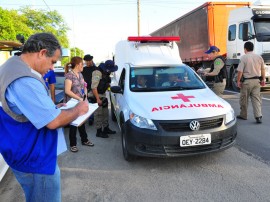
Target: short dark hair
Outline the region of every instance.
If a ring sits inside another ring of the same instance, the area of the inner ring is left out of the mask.
[[[244,48],[248,51],[253,51],[254,47],[253,43],[249,41],[248,41],[244,44]]]
[[[43,49],[46,49],[47,51],[46,55],[49,57],[52,57],[57,49],[59,49],[62,53],[60,44],[56,37],[53,34],[49,33],[37,33],[35,34],[30,36],[23,46],[22,53],[33,53],[38,52]]]

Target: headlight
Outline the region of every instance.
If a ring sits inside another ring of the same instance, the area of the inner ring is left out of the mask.
[[[226,126],[228,124],[235,119],[235,116],[234,111],[231,107],[230,111],[226,114],[225,123]]]
[[[150,129],[153,130],[157,130],[156,126],[155,125],[152,121],[152,120],[144,118],[135,114],[131,111],[130,111],[129,115],[131,123],[137,127],[142,128]]]

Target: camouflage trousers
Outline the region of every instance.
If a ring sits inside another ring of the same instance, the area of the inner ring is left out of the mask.
[[[226,85],[226,79],[223,79],[223,82],[221,83],[222,82],[218,83],[214,83],[213,88],[214,89],[212,89],[215,94],[219,96],[222,96],[224,92]]]
[[[260,92],[260,88],[261,88],[259,79],[248,79],[250,80],[245,80],[242,84],[242,86],[240,90],[240,98],[239,102],[240,106],[240,116],[247,119],[247,115],[249,98],[250,97],[253,109],[254,118],[262,116],[261,107],[262,109],[262,101]]]
[[[108,124],[108,119],[109,113],[108,106],[104,108],[101,106],[99,106],[97,110],[94,113],[94,122],[96,129],[103,128],[107,126],[108,126],[109,122]]]

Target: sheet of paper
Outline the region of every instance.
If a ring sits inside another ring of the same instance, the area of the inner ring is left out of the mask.
[[[59,128],[57,129],[58,135],[58,140],[57,151],[57,155],[59,155],[67,150],[67,147],[64,135],[63,128]]]
[[[70,124],[75,126],[79,126],[84,123],[87,119],[87,118],[91,116],[98,107],[98,104],[97,103],[93,104],[89,103],[89,109],[87,113],[81,116],[80,116],[72,122]],[[67,105],[60,108],[61,109],[66,109],[73,108],[79,101],[75,99],[71,99],[65,104]]]

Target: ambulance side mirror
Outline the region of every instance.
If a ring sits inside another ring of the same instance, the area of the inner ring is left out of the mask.
[[[116,93],[123,94],[123,92],[120,86],[111,86],[110,90],[111,88],[111,92]]]

